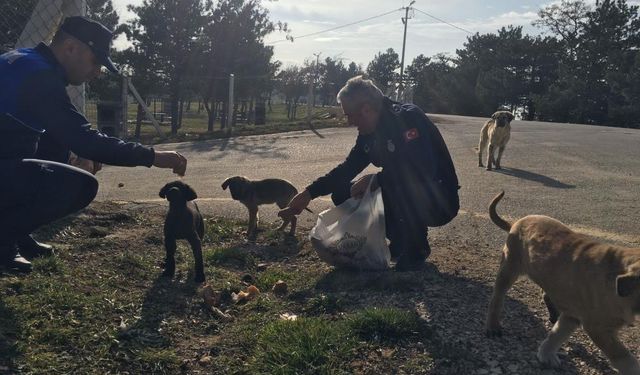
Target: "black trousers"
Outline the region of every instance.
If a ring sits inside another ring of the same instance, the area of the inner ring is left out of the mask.
[[[405,260],[409,262],[423,260],[429,256],[431,251],[428,241],[428,228],[423,218],[416,214],[410,209],[404,209],[409,204],[387,193],[383,189],[382,193],[385,215],[386,236],[390,242],[390,250],[392,257]],[[336,206],[342,203],[351,197],[350,191],[352,182],[342,185],[332,193],[331,198],[333,202]]]
[[[0,246],[13,245],[17,239],[27,235],[39,227],[86,207],[97,195],[98,183],[95,177],[88,172],[72,166],[55,162],[33,159],[23,159],[21,160],[0,160],[0,207]]]

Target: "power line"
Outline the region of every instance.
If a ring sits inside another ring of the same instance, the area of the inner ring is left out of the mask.
[[[265,43],[268,45],[274,44],[290,40],[293,41],[303,38],[320,34],[327,32],[332,31],[354,25],[374,19],[379,18],[398,11],[403,10],[403,8],[399,8],[388,12],[357,21],[343,25],[324,30],[312,33],[294,37],[290,39],[285,39],[274,41],[275,42]]]
[[[422,13],[427,16],[444,23],[448,25],[468,33],[470,34],[474,34],[474,33],[470,31],[463,28],[457,26],[453,24],[441,19],[437,17],[420,10],[414,7],[413,9],[418,11],[418,12]]]

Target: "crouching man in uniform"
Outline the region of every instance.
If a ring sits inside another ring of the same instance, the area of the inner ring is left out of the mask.
[[[449,222],[456,216],[459,209],[458,182],[453,163],[445,143],[438,130],[421,109],[411,104],[400,104],[389,99],[370,81],[359,76],[350,79],[338,94],[337,98],[350,125],[358,128],[358,137],[346,160],[325,175],[317,179],[292,199],[288,207],[278,212],[281,217],[297,215],[316,197],[331,194],[333,203],[338,205],[350,197],[361,198],[372,179],[372,190],[381,187],[385,213],[386,235],[389,240],[392,259],[397,259],[396,271],[416,270],[422,268],[431,251],[427,235],[428,227],[440,226]],[[352,183],[354,178],[371,163],[382,169],[379,173],[365,175]]]
[[[113,73],[119,72],[108,56],[113,33],[99,23],[83,17],[70,17],[65,19],[49,45],[42,43],[35,47],[10,51],[0,56],[0,182],[0,267],[25,272],[31,271],[31,263],[22,256],[33,257],[53,254],[50,246],[36,242],[30,235],[33,230],[87,206],[96,196],[98,183],[93,174],[99,170],[102,163],[120,166],[140,166],[170,168],[179,175],[185,175],[187,159],[174,151],[159,151],[134,143],[128,143],[93,130],[87,120],[73,105],[65,89],[67,85],[79,85],[98,76],[103,66]],[[68,165],[71,151],[83,159],[77,163],[86,170]]]

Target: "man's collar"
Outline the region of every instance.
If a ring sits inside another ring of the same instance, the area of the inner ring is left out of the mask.
[[[66,86],[69,84],[65,71],[61,64],[59,63],[50,47],[41,41],[34,49],[37,52],[43,56],[47,61],[51,63],[56,71],[60,74]]]

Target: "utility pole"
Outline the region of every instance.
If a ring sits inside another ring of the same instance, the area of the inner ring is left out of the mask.
[[[309,83],[307,99],[307,123],[311,128],[312,111],[312,107],[315,106],[315,89],[314,91],[315,80],[317,79],[319,60],[321,53],[315,53],[312,55],[316,56],[316,62],[314,71],[313,75],[310,79]]]
[[[405,11],[405,16],[402,20],[404,27],[404,31],[402,51],[401,61],[400,74],[400,79],[397,97],[397,100],[400,100],[404,89],[404,63],[405,55],[406,37],[409,15],[408,13],[412,6],[415,2],[415,0],[412,0],[408,6],[404,7]]]

